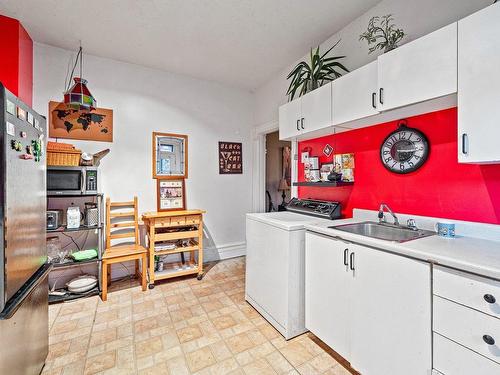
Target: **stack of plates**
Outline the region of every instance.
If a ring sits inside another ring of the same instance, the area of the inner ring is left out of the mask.
[[[70,281],[66,284],[68,291],[72,293],[84,293],[89,291],[96,287],[98,281],[96,277],[89,275],[84,275],[75,278]]]

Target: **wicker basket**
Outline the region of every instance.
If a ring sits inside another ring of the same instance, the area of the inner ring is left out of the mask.
[[[80,162],[81,154],[81,150],[47,150],[47,165],[52,166],[78,166]]]

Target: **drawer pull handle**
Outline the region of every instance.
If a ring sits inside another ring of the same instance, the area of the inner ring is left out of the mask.
[[[490,294],[485,294],[484,297],[483,297],[486,302],[492,304],[496,303],[496,300],[494,296]]]
[[[495,342],[494,338],[488,335],[483,335],[483,340],[486,344],[491,345],[495,345]]]

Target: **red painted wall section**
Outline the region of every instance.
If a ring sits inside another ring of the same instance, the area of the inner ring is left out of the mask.
[[[13,93],[30,106],[32,105],[33,77],[33,42],[29,35],[21,24],[17,20],[0,15],[0,81]]]
[[[18,61],[19,49],[18,38],[19,22],[14,19],[0,15],[0,81],[11,91],[16,95],[18,95]]]
[[[298,187],[299,198],[309,198],[340,201],[343,206],[344,217],[352,217],[353,208],[377,210],[381,202],[387,203],[395,212],[488,223],[500,224],[500,165],[477,165],[459,164],[457,160],[457,109],[454,108],[408,118],[408,126],[421,130],[428,137],[430,145],[430,154],[426,163],[417,171],[404,175],[389,172],[381,163],[379,155],[379,148],[386,136],[398,126],[396,121],[310,140],[299,142],[299,161],[301,152],[306,147],[312,147],[311,156],[320,156],[320,163],[331,163],[331,157],[327,158],[322,152],[324,145],[328,143],[333,147],[335,153],[355,153],[355,182],[353,186],[333,188]],[[304,181],[303,164],[299,162],[298,171],[298,181]]]
[[[31,107],[32,106],[33,92],[33,41],[23,26],[19,22],[19,58],[18,87],[18,96],[27,104]]]

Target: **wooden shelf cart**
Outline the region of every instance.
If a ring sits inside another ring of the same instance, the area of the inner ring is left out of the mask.
[[[203,276],[203,214],[206,212],[202,210],[182,210],[180,211],[156,212],[150,212],[143,214],[142,219],[145,225],[148,241],[149,269],[149,289],[154,288],[155,280],[160,280],[192,274],[196,274],[199,281]],[[167,264],[163,271],[155,271],[155,256],[174,254],[178,253],[189,253],[189,260],[182,264],[177,263]],[[173,249],[155,251],[157,246],[166,241],[175,241],[177,240],[191,240],[192,244],[183,247],[179,246]],[[199,256],[196,263],[195,256],[196,251]]]

